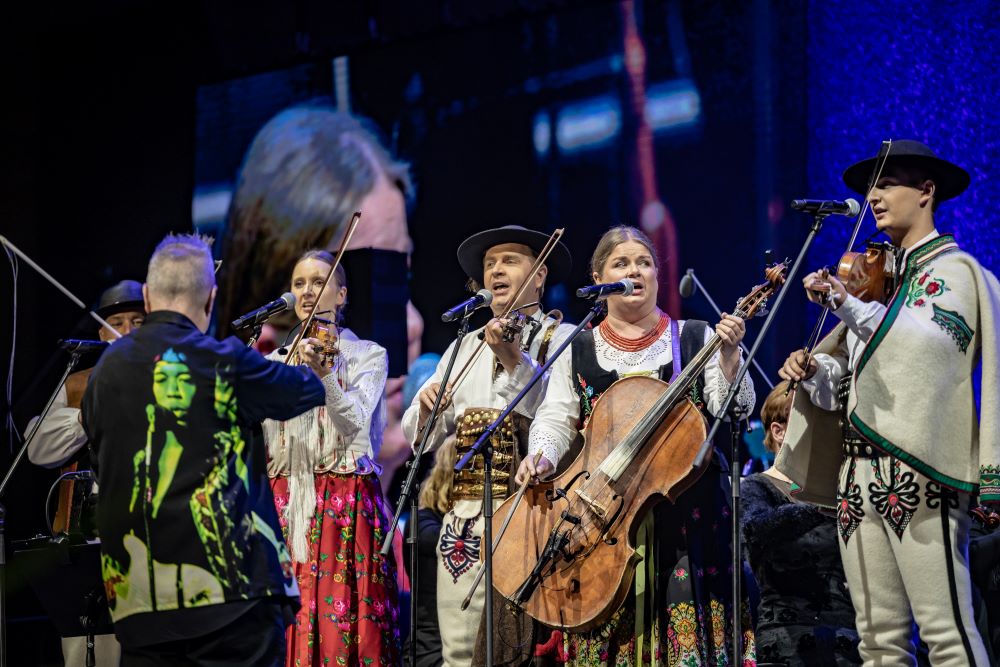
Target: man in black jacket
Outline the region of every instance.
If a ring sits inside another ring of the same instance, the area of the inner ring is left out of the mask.
[[[206,335],[216,291],[209,245],[196,235],[169,236],[159,245],[151,258],[143,293],[148,314],[143,328],[124,338],[106,352],[95,369],[83,400],[83,422],[95,454],[101,492],[97,520],[102,542],[102,567],[109,604],[126,665],[207,664],[278,665],[284,662],[284,629],[298,603],[298,591],[265,474],[264,448],[255,443],[251,428],[265,418],[285,420],[324,403],[324,386],[311,370],[268,361],[233,337],[220,342]]]

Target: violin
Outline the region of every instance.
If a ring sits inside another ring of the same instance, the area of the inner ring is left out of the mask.
[[[336,329],[331,322],[324,320],[327,326],[314,330],[312,326],[314,320],[323,319],[316,317],[316,309],[314,308],[305,321],[304,325],[294,340],[285,359],[284,363],[289,363],[297,347],[304,338],[311,336],[315,333],[320,340],[324,340],[324,336],[328,337],[329,332],[333,331],[334,349],[335,350]],[[325,290],[330,284],[336,270],[340,263],[361,218],[361,212],[355,212],[352,217],[342,240],[334,261],[329,270],[316,298],[316,304],[320,303]],[[320,329],[325,328],[325,332]]]
[[[330,320],[314,316],[305,328],[304,338],[314,338],[320,341],[321,347],[318,351],[321,355],[323,364],[328,368],[332,368],[335,360],[339,353],[338,338],[338,331],[335,323]]]
[[[501,338],[504,343],[520,342],[524,329],[534,320],[531,316],[524,313],[523,310],[531,307],[540,305],[540,302],[534,302],[520,307],[511,311],[504,320],[501,330]],[[485,329],[478,334],[478,340],[485,340]],[[552,311],[558,314],[558,319],[561,323],[562,315],[557,311]]]
[[[849,251],[844,253],[838,262],[836,276],[848,293],[865,302],[877,301],[884,304],[893,293],[899,281],[896,269],[896,261],[901,249],[888,243],[867,242],[865,252]],[[816,285],[811,290],[816,293],[829,293],[829,285]]]
[[[690,389],[723,343],[716,333],[671,384],[646,376],[631,376],[618,380],[595,402],[584,432],[585,446],[560,476],[526,488],[523,496],[508,498],[493,517],[493,530],[505,537],[494,550],[494,558],[505,565],[493,572],[493,587],[505,597],[515,610],[521,610],[548,627],[578,632],[590,630],[607,620],[625,599],[638,561],[633,540],[640,522],[653,505],[666,499],[674,501],[697,481],[709,464],[709,458],[695,465],[707,433],[706,418],[690,398]],[[769,267],[766,281],[739,301],[735,314],[747,319],[759,313],[784,281],[786,264]]]

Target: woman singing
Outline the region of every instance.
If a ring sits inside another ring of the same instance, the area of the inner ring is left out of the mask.
[[[646,517],[638,532],[636,547],[643,557],[626,601],[605,624],[588,633],[549,638],[546,647],[559,646],[559,657],[577,665],[729,665],[727,643],[733,610],[730,592],[731,531],[726,460],[717,449],[707,470],[675,503],[661,502]],[[592,412],[595,401],[619,378],[644,374],[670,382],[716,332],[724,343],[695,384],[692,397],[711,416],[719,411],[740,363],[740,341],[745,333],[743,319],[726,314],[713,331],[704,321],[675,321],[657,307],[658,261],[651,241],[638,229],[621,226],[604,233],[591,259],[592,278],[596,284],[631,279],[636,287],[630,296],[612,296],[607,300],[608,314],[599,326],[581,334],[553,366],[547,391],[530,430],[529,455],[523,461],[516,481],[550,474]],[[736,400],[745,412],[755,404],[752,384],[746,375]],[[744,664],[752,664],[752,642],[748,642]],[[543,454],[536,467],[532,460],[537,452]]]

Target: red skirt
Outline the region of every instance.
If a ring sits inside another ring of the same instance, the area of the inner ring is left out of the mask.
[[[391,557],[383,560],[379,552],[388,524],[381,488],[376,475],[350,475],[324,474],[315,477],[317,504],[309,536],[309,563],[294,563],[302,605],[287,635],[287,667],[307,667],[333,665],[398,665],[400,661],[399,609],[395,567]],[[280,477],[270,480],[283,531],[288,534],[283,512],[288,500],[288,479]]]

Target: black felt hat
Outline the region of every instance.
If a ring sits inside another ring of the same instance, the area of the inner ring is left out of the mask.
[[[928,146],[915,140],[897,140],[892,142],[888,153],[887,164],[913,165],[925,170],[936,184],[935,197],[937,201],[947,200],[960,194],[969,186],[970,176],[966,170],[940,157]],[[868,194],[869,179],[873,176],[877,160],[877,156],[856,163],[847,168],[842,176],[845,184],[854,191],[864,196]]]
[[[487,230],[474,234],[461,243],[457,252],[459,264],[469,277],[479,281],[483,279],[483,257],[492,246],[508,243],[523,244],[532,249],[537,256],[548,241],[549,235],[517,225],[508,225],[503,227]],[[551,252],[545,264],[548,268],[547,281],[551,284],[559,282],[569,276],[572,266],[572,257],[567,247],[560,240]]]
[[[144,312],[144,300],[142,292],[142,286],[139,282],[132,280],[123,280],[107,289],[101,295],[96,312],[100,317],[104,318],[117,313],[131,311]]]

